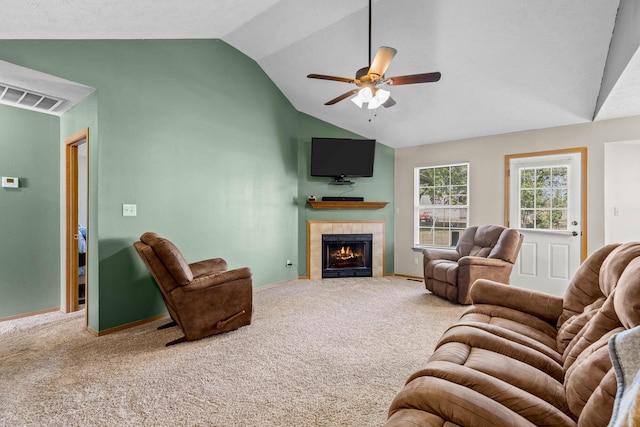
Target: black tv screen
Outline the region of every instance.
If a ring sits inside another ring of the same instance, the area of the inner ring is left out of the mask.
[[[372,177],[373,173],[375,153],[376,140],[366,139],[324,138],[312,137],[311,162],[311,176],[322,177],[332,177],[339,181],[346,177]]]

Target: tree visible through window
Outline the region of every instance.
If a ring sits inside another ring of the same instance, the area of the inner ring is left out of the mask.
[[[415,226],[416,244],[421,245],[446,246],[455,246],[461,233],[468,225],[468,177],[469,163],[432,167],[416,168],[416,222]]]
[[[558,166],[556,167],[535,167],[519,169],[520,173],[520,197],[519,208],[520,228],[551,230],[567,230],[568,202],[567,178],[568,166]]]

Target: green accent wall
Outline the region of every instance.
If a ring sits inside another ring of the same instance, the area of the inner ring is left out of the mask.
[[[59,163],[59,121],[57,117],[0,105],[0,176],[18,177],[20,188],[0,188],[0,296],[0,318],[60,307],[60,274],[59,227],[60,217],[59,207],[60,191],[57,178],[60,174]]]
[[[289,258],[298,266],[306,262],[306,233],[299,234],[308,217],[323,214],[306,210],[303,202],[310,191],[320,195],[325,183],[308,177],[308,150],[311,135],[341,135],[345,131],[296,111],[285,97],[254,61],[220,40],[113,40],[105,41],[0,41],[0,59],[96,88],[94,93],[60,119],[59,141],[84,128],[90,127],[89,168],[89,328],[101,331],[166,312],[157,288],[132,245],[142,233],[153,230],[175,242],[190,262],[212,257],[224,257],[231,267],[251,266],[255,287],[295,278],[299,272],[284,265]],[[393,149],[380,145],[377,151],[375,180],[357,186],[368,200],[379,199],[393,201]],[[392,208],[366,214],[366,219],[384,217],[387,221],[387,272],[392,272],[393,222]],[[56,185],[56,196],[61,204],[60,151],[56,151],[51,179]],[[58,204],[54,223],[55,245],[61,251],[60,213],[63,208]],[[137,205],[137,217],[122,217],[124,203]],[[60,258],[56,258],[55,272],[60,276]],[[348,218],[365,212],[343,212]]]

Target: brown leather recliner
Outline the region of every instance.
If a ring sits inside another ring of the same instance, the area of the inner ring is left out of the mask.
[[[227,262],[220,257],[188,264],[179,250],[172,242],[152,232],[147,232],[140,237],[140,241],[133,244],[157,283],[167,308],[174,322],[162,327],[177,325],[183,330],[184,337],[168,343],[167,346],[181,342],[195,340],[212,335],[233,330],[251,323],[252,311],[252,277],[250,269],[245,267],[227,271]]]
[[[424,276],[426,289],[437,295],[461,304],[472,304],[469,295],[469,289],[476,279],[482,278],[508,284],[511,272],[520,250],[524,236],[516,230],[497,225],[486,225],[482,226],[473,226],[466,229],[460,238],[455,249],[437,248],[428,248],[423,250],[424,260]]]

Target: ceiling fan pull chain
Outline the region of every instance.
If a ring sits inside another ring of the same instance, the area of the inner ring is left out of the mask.
[[[371,123],[373,119],[373,118],[377,117],[377,109],[368,109],[369,113],[369,117],[368,121]]]

